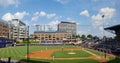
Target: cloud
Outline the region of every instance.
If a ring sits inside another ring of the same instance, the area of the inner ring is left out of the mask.
[[[32,18],[31,21],[36,21],[41,17],[48,17],[46,18],[50,19],[54,17],[56,17],[56,13],[47,14],[46,12],[42,11],[38,12],[36,12],[34,13]]]
[[[92,24],[95,27],[99,28],[99,30],[102,30],[102,27],[101,26],[103,26],[103,24],[108,23],[108,19],[111,19],[114,15],[116,10],[117,10],[113,8],[109,8],[109,7],[101,8],[98,14],[92,16],[91,19],[92,19]],[[104,15],[104,16],[103,15]],[[102,16],[103,16],[103,17]]]
[[[15,18],[14,15],[11,14],[11,13],[7,13],[1,17],[3,18],[2,19],[6,21],[10,21],[10,20]]]
[[[30,26],[30,21],[26,20],[23,22],[28,26]]]
[[[62,18],[62,16],[55,16],[55,18],[53,19],[57,20]]]
[[[42,16],[46,16],[46,12],[42,11],[41,11],[39,15]]]
[[[94,15],[90,18],[92,18],[92,24],[94,27],[98,27],[102,25],[103,23],[103,18],[101,16],[103,15],[99,14],[96,14],[98,15]]]
[[[37,21],[39,18],[39,16],[33,16],[31,20],[32,21]]]
[[[77,34],[84,35],[82,34],[87,35],[88,35],[88,32],[86,31],[77,31]]]
[[[72,0],[53,0],[62,4],[66,4],[70,2]]]
[[[42,17],[46,16],[46,12],[42,11],[38,12],[36,12],[34,13],[32,18],[31,21],[36,21],[41,17]]]
[[[107,8],[101,8],[100,11],[101,14],[105,15],[105,17],[106,19],[111,18],[112,18],[115,13],[116,10],[113,8],[105,7]]]
[[[48,23],[48,26],[49,24],[52,29],[53,30],[57,30],[57,25],[60,23],[59,20],[54,20],[56,21],[52,21]]]
[[[15,14],[7,13],[2,16],[2,19],[8,21],[12,20],[13,19],[22,19],[27,15],[29,15],[29,12],[28,14],[25,10],[24,12],[16,12]]]
[[[71,18],[66,18],[67,21],[72,20]]]
[[[19,19],[23,19],[24,15],[25,16],[30,14],[25,11],[23,12],[18,12],[14,14],[15,18]]]
[[[81,12],[80,15],[86,16],[89,17],[89,13],[88,10],[85,10]]]
[[[11,5],[16,5],[14,6],[18,7],[19,1],[17,0],[0,0],[0,5],[4,6],[5,7]]]
[[[47,14],[47,18],[52,18],[56,16],[56,14],[54,13],[50,14]]]
[[[36,12],[32,15],[36,16],[39,16],[39,12]]]
[[[39,18],[40,17],[39,12],[35,12],[33,15],[33,18],[32,16],[31,21],[37,21]]]
[[[36,12],[32,15],[35,16],[46,16],[46,12],[44,11],[39,11],[41,12]]]
[[[104,31],[104,27],[102,26],[100,26],[99,29],[100,31]]]
[[[66,17],[66,21],[76,23],[78,26],[80,23],[78,21],[74,20],[73,19],[68,17],[67,19]]]
[[[57,20],[53,21],[52,21],[48,24],[51,25],[58,25],[60,22]]]

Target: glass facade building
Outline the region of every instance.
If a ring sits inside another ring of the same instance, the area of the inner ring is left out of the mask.
[[[77,35],[76,34],[77,27],[76,29],[77,24],[74,22],[62,22],[58,24],[58,31],[62,32],[66,32],[69,33],[69,36],[73,35]]]

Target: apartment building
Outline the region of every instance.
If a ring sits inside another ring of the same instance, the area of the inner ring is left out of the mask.
[[[11,23],[12,22],[13,25],[14,23],[13,30],[13,39],[18,40],[22,40],[26,38],[27,38],[27,29],[26,24],[21,21],[22,20],[16,19],[12,19]]]
[[[10,21],[5,21],[1,19],[0,20],[0,37],[2,37],[16,40],[20,40],[26,38],[27,38],[27,31],[26,24],[21,21],[17,19],[13,19]]]
[[[13,39],[13,35],[14,29],[13,31],[14,24],[11,23],[11,21],[8,21],[8,37],[9,39]]]
[[[1,19],[0,20],[0,37],[8,38],[8,30],[9,26],[8,28],[8,23],[5,21]]]
[[[9,20],[8,22],[1,19],[0,20],[0,37],[6,38],[13,39],[13,28],[14,24],[12,24]]]

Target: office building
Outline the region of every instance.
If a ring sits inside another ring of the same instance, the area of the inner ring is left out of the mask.
[[[54,28],[50,25],[44,25],[46,24],[42,25],[36,25],[36,31],[42,31],[47,32],[51,32],[56,31],[52,29]]]
[[[77,26],[75,22],[62,22],[58,24],[58,31],[62,32],[66,32],[69,33],[70,36],[72,33],[72,35],[76,35],[76,30],[77,30],[76,26]]]
[[[65,40],[66,42],[68,35],[68,33],[64,32],[45,32],[35,31],[34,34],[34,38],[36,35],[37,38],[35,39],[38,39],[41,43],[42,44],[63,44]]]
[[[69,35],[65,32],[36,32],[38,31],[34,32],[34,36],[37,36],[39,40],[66,40],[67,39],[67,35]]]

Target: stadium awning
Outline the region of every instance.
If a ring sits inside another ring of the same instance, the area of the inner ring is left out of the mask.
[[[120,29],[120,24],[118,25],[113,26],[106,28],[103,29],[107,30],[116,30]]]

